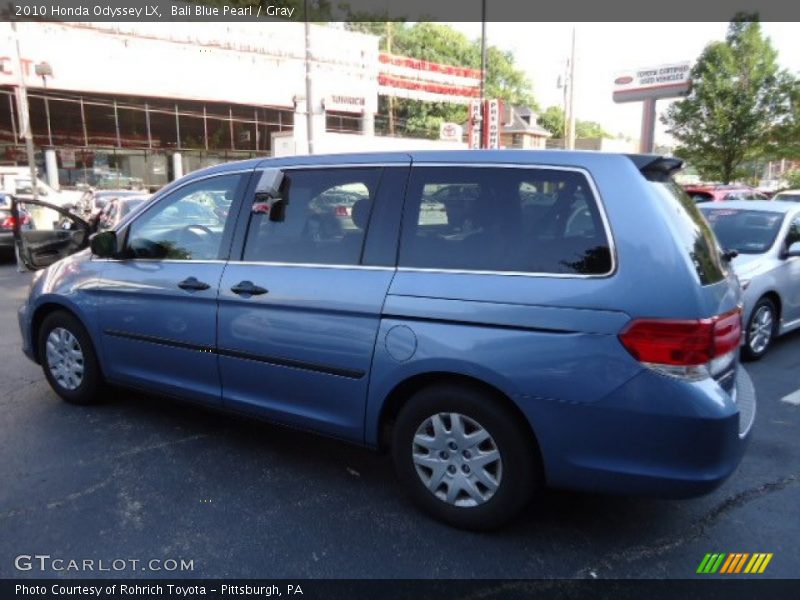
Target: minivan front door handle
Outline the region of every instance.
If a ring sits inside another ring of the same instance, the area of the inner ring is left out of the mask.
[[[177,284],[179,288],[189,291],[200,291],[209,289],[210,285],[204,282],[200,281],[194,277],[190,277]]]
[[[262,295],[268,293],[268,290],[262,287],[255,285],[251,281],[245,280],[231,287],[232,292],[238,295]]]

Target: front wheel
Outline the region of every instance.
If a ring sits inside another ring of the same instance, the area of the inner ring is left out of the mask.
[[[761,359],[765,355],[773,340],[777,329],[777,311],[772,300],[765,297],[760,299],[753,309],[746,329],[745,344],[743,348],[743,357],[752,361]]]
[[[495,528],[513,519],[530,500],[542,479],[535,446],[530,432],[513,412],[505,408],[496,397],[465,387],[447,385],[427,388],[416,393],[402,408],[395,423],[392,447],[394,461],[398,476],[416,503],[435,517],[454,526],[466,529],[483,530]]]
[[[67,402],[82,405],[92,404],[99,401],[102,384],[102,379],[96,355],[89,335],[79,320],[67,312],[59,311],[47,316],[41,325],[38,342],[39,356],[46,379],[55,392]]]

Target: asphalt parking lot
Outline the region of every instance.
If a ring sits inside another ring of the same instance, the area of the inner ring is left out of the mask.
[[[770,552],[775,554],[763,577],[796,577],[800,570],[800,407],[780,400],[800,386],[800,332],[783,338],[762,362],[748,365],[760,398],[753,440],[738,472],[716,492],[700,499],[673,501],[548,491],[510,528],[490,534],[464,533],[430,520],[407,502],[395,481],[389,457],[341,443],[127,391],[113,391],[104,405],[86,409],[65,404],[50,390],[39,368],[20,354],[16,314],[30,280],[5,259],[0,265],[0,568],[0,577],[105,576],[101,573],[17,571],[14,564],[18,554],[45,554],[66,559],[125,560],[192,559],[193,572],[151,572],[129,569],[110,575],[127,577],[402,578],[691,577],[706,552]]]

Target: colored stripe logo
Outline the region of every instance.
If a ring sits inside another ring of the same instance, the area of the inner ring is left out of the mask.
[[[760,574],[764,572],[767,566],[773,557],[773,553],[707,553],[702,560],[695,573],[702,574],[738,574],[742,573],[747,574]]]

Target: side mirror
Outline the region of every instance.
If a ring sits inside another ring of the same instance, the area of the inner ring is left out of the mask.
[[[790,245],[788,249],[782,253],[782,257],[785,258],[796,257],[800,256],[800,242],[795,242]]]
[[[108,230],[94,234],[90,237],[90,246],[92,254],[101,258],[114,258],[117,254],[117,237],[116,232],[112,230]]]

